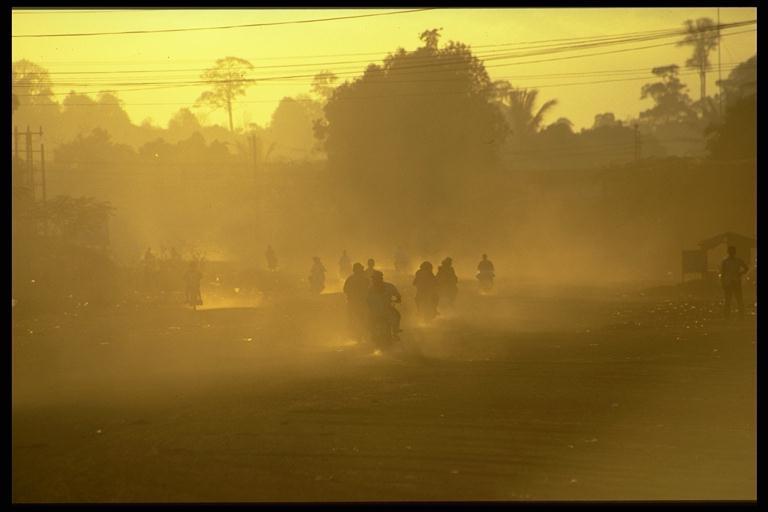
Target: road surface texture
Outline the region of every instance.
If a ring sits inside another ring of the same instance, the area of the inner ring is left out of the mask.
[[[403,341],[393,352],[377,353],[366,344],[355,344],[344,335],[344,298],[338,293],[214,304],[195,312],[171,303],[128,302],[107,309],[75,304],[64,315],[14,311],[13,362],[13,502],[152,502],[510,500],[751,500],[756,498],[756,332],[753,306],[746,319],[723,320],[716,300],[653,296],[607,289],[516,290],[499,285],[492,295],[478,296],[472,283],[463,283],[454,312],[446,311],[429,327],[416,323],[412,292],[404,281]]]

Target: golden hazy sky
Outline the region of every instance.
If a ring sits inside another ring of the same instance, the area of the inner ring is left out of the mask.
[[[443,27],[442,41],[457,40],[476,48],[479,53],[499,50],[485,45],[521,44],[524,49],[544,40],[604,36],[634,32],[681,28],[684,20],[717,16],[716,8],[582,8],[468,9],[439,9],[377,17],[248,28],[187,32],[47,38],[12,38],[12,60],[27,59],[48,68],[56,85],[53,92],[116,90],[134,123],[149,118],[163,127],[174,112],[193,103],[205,87],[196,85],[146,89],[158,83],[193,81],[218,58],[230,55],[247,59],[257,67],[254,78],[308,75],[328,68],[348,79],[362,72],[368,62],[379,62],[387,53],[401,46],[409,51],[420,45],[418,35],[425,29]],[[595,114],[610,111],[624,119],[650,106],[650,100],[639,100],[641,85],[651,79],[650,68],[674,63],[683,67],[691,48],[669,45],[602,55],[535,63],[525,62],[675,42],[676,37],[658,40],[534,57],[502,59],[487,63],[492,79],[508,79],[514,86],[539,87],[541,102],[555,97],[560,102],[546,121],[568,116],[578,128],[591,125]],[[12,35],[146,30],[279,22],[386,12],[382,9],[141,10],[69,11],[12,11]],[[258,83],[237,103],[236,126],[252,121],[266,126],[280,98],[309,91],[309,78]],[[757,53],[755,25],[728,30],[722,40],[721,58],[724,77],[733,65]],[[720,10],[721,23],[756,19],[756,8],[724,8]],[[692,98],[698,99],[698,77],[689,70],[682,70]],[[715,67],[708,77],[708,91],[716,91],[717,53],[710,54]],[[207,122],[226,123],[223,112],[209,114]],[[73,71],[89,73],[75,76]]]

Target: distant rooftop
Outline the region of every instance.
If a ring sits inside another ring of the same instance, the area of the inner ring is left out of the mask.
[[[742,247],[747,246],[753,249],[756,245],[756,241],[754,238],[731,232],[725,232],[699,242],[699,246],[703,249],[708,250],[716,247],[721,244],[740,246]]]

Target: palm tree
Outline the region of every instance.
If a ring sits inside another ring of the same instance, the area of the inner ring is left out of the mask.
[[[495,87],[498,98],[505,107],[505,111],[513,132],[519,135],[528,135],[540,131],[544,116],[558,103],[556,99],[549,100],[536,110],[536,103],[539,91],[535,89],[515,88],[504,82],[496,82]]]
[[[706,95],[706,72],[710,69],[710,64],[708,56],[710,51],[717,47],[720,37],[719,28],[711,18],[700,18],[695,21],[691,20],[685,20],[686,36],[682,40],[677,43],[677,46],[693,46],[693,55],[686,62],[686,66],[690,68],[698,69],[700,81],[700,100],[704,99]]]

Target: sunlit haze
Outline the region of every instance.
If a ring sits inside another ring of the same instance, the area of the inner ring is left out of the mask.
[[[12,18],[11,106],[12,318],[8,359],[12,365],[12,498],[15,503],[128,503],[660,501],[756,501],[757,133],[757,8],[298,9],[15,9]]]
[[[400,47],[411,51],[419,45],[418,35],[424,30],[443,27],[443,39],[464,42],[480,53],[499,50],[498,44],[516,52],[552,39],[584,38],[680,28],[684,20],[717,16],[716,8],[504,9],[439,9],[382,17],[331,21],[327,23],[284,25],[191,32],[102,36],[98,37],[13,39],[12,59],[29,59],[53,72],[55,93],[116,90],[132,120],[137,124],[146,119],[164,127],[173,113],[183,106],[191,106],[204,88],[200,86],[169,87],[130,91],[127,85],[101,86],[102,82],[196,81],[201,71],[223,56],[242,57],[259,67],[254,78],[309,75],[325,70],[336,71],[343,80],[359,76],[369,62],[376,63]],[[544,98],[558,98],[559,104],[549,121],[564,115],[578,128],[591,126],[595,112],[613,111],[620,120],[635,115],[650,102],[640,100],[640,85],[651,76],[651,67],[669,64],[685,65],[688,49],[674,46],[674,37],[646,43],[635,42],[601,49],[575,50],[547,58],[576,57],[571,60],[525,63],[543,58],[515,57],[488,63],[491,79],[508,79],[514,86],[540,88]],[[384,10],[303,9],[237,10],[114,10],[82,12],[13,10],[13,36],[26,34],[128,31],[270,23],[388,12]],[[281,98],[308,92],[310,78],[258,82],[237,103],[236,127],[252,122],[265,126]],[[729,69],[756,52],[756,32],[751,27],[735,29],[722,40],[721,63]],[[755,8],[720,8],[721,24],[756,18]],[[78,76],[77,85],[56,85],[63,77],[54,73],[92,71],[105,74]],[[635,51],[581,57],[602,51],[647,46],[656,46]],[[688,72],[681,79],[695,92],[697,76]],[[220,111],[210,115],[208,122],[225,123],[225,116]],[[716,72],[709,75],[709,85],[715,87]],[[114,72],[133,71],[124,76]]]

